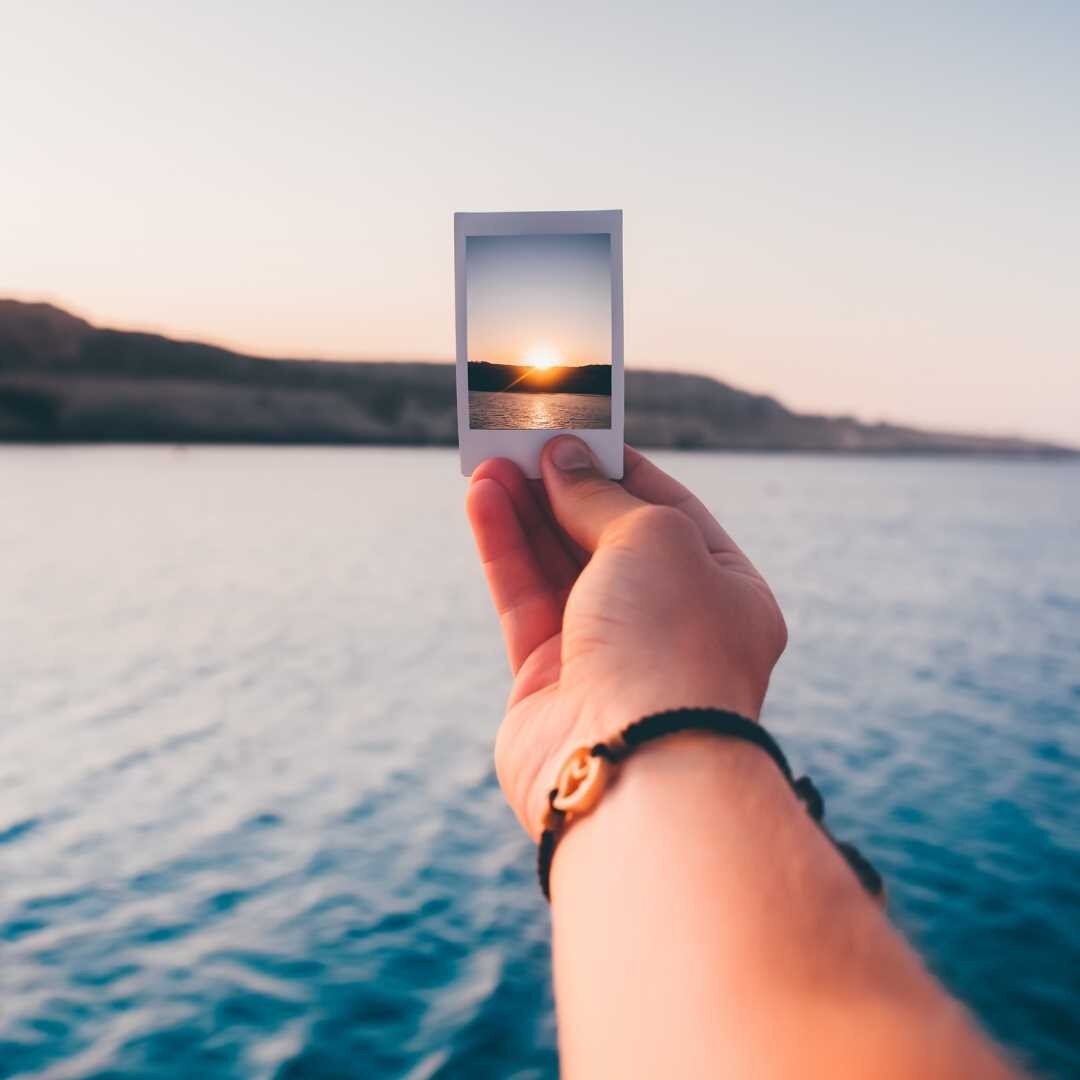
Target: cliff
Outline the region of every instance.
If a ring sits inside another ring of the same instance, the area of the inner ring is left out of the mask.
[[[0,441],[139,441],[451,445],[457,441],[454,367],[447,363],[360,362],[354,363],[258,358],[203,344],[154,335],[99,328],[51,305],[0,300]],[[634,370],[627,374],[626,439],[637,446],[761,450],[988,453],[1025,455],[1074,454],[1075,450],[1022,439],[933,432],[885,424],[867,425],[852,418],[797,414],[769,396],[750,394],[708,377]]]

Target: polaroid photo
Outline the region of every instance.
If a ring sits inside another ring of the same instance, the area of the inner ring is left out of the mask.
[[[529,478],[538,478],[541,448],[555,435],[572,433],[587,443],[610,478],[622,478],[624,410],[622,265],[622,212],[614,211],[455,213],[456,360],[458,425],[462,473],[467,476],[487,457],[506,457],[518,464]]]

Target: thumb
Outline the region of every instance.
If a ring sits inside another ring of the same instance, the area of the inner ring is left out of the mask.
[[[605,477],[586,443],[573,436],[561,436],[552,440],[544,447],[541,457],[541,472],[551,508],[559,524],[574,541],[590,553],[599,545],[601,533],[614,521],[647,504],[630,494],[617,482]]]

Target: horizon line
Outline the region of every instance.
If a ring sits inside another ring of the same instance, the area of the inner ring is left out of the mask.
[[[455,366],[456,362],[452,355],[423,358],[415,355],[300,355],[254,350],[240,344],[231,344],[223,339],[212,340],[180,336],[156,324],[133,325],[121,322],[105,325],[84,314],[78,304],[72,304],[52,293],[21,294],[17,290],[0,295],[0,302],[7,301],[28,306],[46,306],[84,322],[94,330],[157,336],[181,344],[207,346],[248,358],[273,362],[324,363],[332,364],[385,363],[414,363]],[[705,378],[757,397],[770,398],[789,411],[805,416],[819,416],[831,419],[851,419],[868,426],[881,425],[901,427],[922,431],[1014,440],[1060,447],[1075,453],[1080,451],[1080,440],[1068,440],[1059,436],[1024,434],[994,428],[939,428],[924,422],[879,415],[871,419],[867,414],[840,411],[826,412],[796,409],[787,404],[781,392],[767,388],[753,389],[745,385],[732,383],[726,378],[709,371],[680,368],[659,368],[623,363],[626,375],[637,372]]]

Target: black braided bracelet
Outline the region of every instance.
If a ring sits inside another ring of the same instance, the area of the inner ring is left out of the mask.
[[[784,754],[773,738],[758,724],[735,713],[717,709],[685,708],[651,715],[628,726],[618,739],[576,751],[562,768],[558,786],[548,793],[548,807],[538,848],[538,877],[543,894],[550,902],[550,873],[556,842],[568,815],[588,811],[599,796],[603,784],[595,785],[599,761],[616,765],[644,743],[681,731],[700,731],[750,742],[768,754],[808,813],[843,857],[867,892],[875,898],[884,899],[883,879],[854,846],[834,839],[823,823],[825,807],[823,798],[808,776],[795,778]],[[577,797],[588,789],[591,793],[587,806]]]

